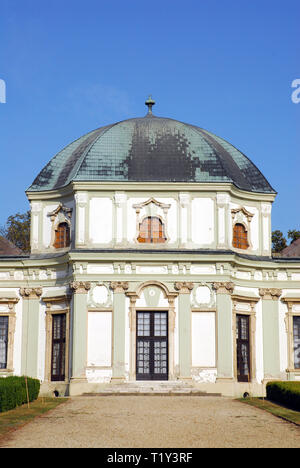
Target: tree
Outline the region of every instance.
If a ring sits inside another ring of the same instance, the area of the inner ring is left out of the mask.
[[[291,239],[291,243],[292,243],[299,238],[300,238],[300,231],[298,230],[289,230],[288,233],[288,238]]]
[[[9,217],[4,227],[0,228],[0,234],[26,253],[30,252],[30,227],[31,221],[30,210],[22,214],[18,213]]]
[[[283,234],[280,230],[276,230],[272,232],[272,250],[274,253],[278,253],[282,251],[286,246],[287,248],[287,241]]]

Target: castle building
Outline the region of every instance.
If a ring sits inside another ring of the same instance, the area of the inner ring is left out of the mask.
[[[26,191],[31,207],[31,255],[0,254],[0,376],[26,375],[40,379],[42,392],[75,395],[97,392],[117,384],[170,381],[183,383],[202,391],[235,396],[248,392],[263,395],[265,383],[273,379],[300,380],[300,257],[273,258],[271,251],[271,209],[276,193],[257,167],[242,153],[225,140],[196,126],[152,114],[153,101],[150,97],[146,102],[149,111],[145,117],[130,119],[97,129],[73,142],[51,159]]]

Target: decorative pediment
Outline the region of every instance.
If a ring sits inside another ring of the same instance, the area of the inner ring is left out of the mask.
[[[63,216],[66,220],[70,220],[71,218],[72,212],[72,208],[68,208],[68,207],[64,205],[60,202],[57,208],[53,211],[49,213],[48,214],[52,222],[61,214],[63,215]]]
[[[168,211],[172,205],[170,204],[162,203],[152,197],[145,201],[131,206],[136,210],[136,236],[133,242],[139,243],[143,243],[143,247],[147,246],[147,244],[151,244],[151,249],[153,246],[153,242],[145,239],[148,239],[147,235],[151,232],[156,231],[155,238],[156,243],[165,243],[169,239],[167,234],[168,230],[167,226],[168,222]]]
[[[241,221],[243,220],[243,216],[245,216],[249,224],[250,224],[251,221],[254,215],[255,214],[250,213],[245,207],[238,207],[240,208],[232,209],[231,212],[233,221],[236,218],[237,221]]]
[[[165,204],[156,200],[153,197],[144,202],[139,204],[134,204],[133,207],[136,211],[137,215],[141,210],[141,209],[148,205],[152,203],[163,210],[166,214],[167,210],[172,206],[169,204]]]

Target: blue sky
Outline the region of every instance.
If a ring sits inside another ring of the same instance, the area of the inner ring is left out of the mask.
[[[70,142],[89,131],[109,123],[146,114],[145,99],[151,93],[156,101],[155,114],[198,125],[226,139],[246,154],[260,169],[278,193],[273,209],[273,229],[279,229],[286,233],[289,228],[300,229],[299,188],[300,166],[299,149],[300,104],[291,102],[292,81],[300,77],[300,5],[298,1],[259,0],[153,0],[149,1],[139,0],[50,0],[0,0],[0,79],[5,80],[7,91],[6,104],[0,104],[0,126],[1,188],[0,225],[4,224],[9,215],[27,210],[29,206],[24,192],[38,173],[54,154]]]

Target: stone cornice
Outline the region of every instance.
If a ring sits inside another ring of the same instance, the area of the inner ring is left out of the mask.
[[[259,291],[260,296],[265,300],[278,300],[282,293],[282,290],[277,288],[260,288]]]
[[[233,282],[217,282],[213,283],[213,288],[216,290],[217,294],[232,294],[235,286]]]
[[[102,181],[100,185],[99,182],[89,182],[73,181],[67,186],[55,190],[41,191],[33,191],[27,190],[26,194],[29,200],[39,200],[60,199],[62,196],[73,195],[75,191],[79,190],[100,192],[99,191],[146,191],[153,193],[154,189],[158,191],[163,190],[168,190],[168,192],[180,191],[189,192],[197,191],[198,192],[205,192],[209,193],[224,192],[230,193],[234,196],[248,200],[263,201],[274,201],[277,193],[256,193],[238,189],[233,183],[186,183],[146,182],[141,183],[135,182],[110,182]]]
[[[116,281],[117,282],[112,282],[110,283],[110,287],[114,292],[115,293],[123,293],[128,290],[129,286],[128,282]]]
[[[174,286],[177,291],[179,291],[179,294],[190,294],[194,287],[194,283],[190,282],[175,282]]]
[[[20,295],[25,299],[31,300],[32,299],[39,299],[43,292],[43,291],[42,287],[38,287],[34,288],[20,288]]]
[[[89,282],[78,281],[74,281],[70,283],[70,288],[77,294],[86,294],[91,288],[91,283]]]

